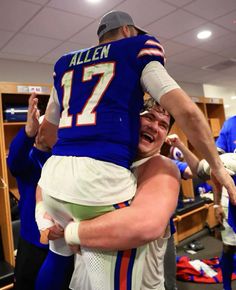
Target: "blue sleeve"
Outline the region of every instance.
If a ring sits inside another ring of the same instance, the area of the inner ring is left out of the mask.
[[[132,63],[133,69],[141,73],[147,64],[153,61],[155,61],[160,62],[164,67],[165,61],[165,54],[164,49],[160,43],[155,37],[148,35],[140,35],[138,36],[125,39],[124,46],[122,47],[124,51],[120,54],[122,58],[126,60],[127,62]]]
[[[46,151],[42,151],[34,146],[30,152],[29,157],[29,158],[35,166],[35,168],[38,167],[40,167],[40,171],[45,163],[50,156],[51,158],[51,150],[50,152]]]
[[[221,149],[225,151],[226,152],[228,152],[227,144],[228,132],[228,123],[226,120],[221,130],[219,136],[216,141],[216,146]]]
[[[35,138],[30,138],[26,135],[25,128],[25,127],[20,129],[20,130],[16,136],[12,141],[10,145],[9,152],[7,160],[7,164],[9,169],[13,176],[16,176],[23,173],[24,171],[28,166],[30,161],[29,160],[29,154],[33,146]]]
[[[235,131],[236,125],[236,115],[235,115],[225,121],[222,128],[220,132],[220,134],[216,142],[216,146],[224,150],[226,152],[224,153],[229,153],[236,152],[236,129]]]
[[[140,37],[140,41],[141,45],[139,48],[137,59],[139,59],[146,63],[146,64],[152,61],[157,61],[161,63],[164,67],[165,61],[165,54],[164,49],[160,43],[158,39],[157,40],[154,36],[148,35],[142,35],[137,38],[138,41]]]
[[[189,165],[185,162],[183,162],[176,160],[172,159],[172,160],[177,166],[180,172],[181,176],[181,178],[185,179],[183,177],[184,172],[188,166]]]
[[[176,231],[175,225],[174,224],[173,217],[171,217],[170,220],[170,230],[172,236]]]

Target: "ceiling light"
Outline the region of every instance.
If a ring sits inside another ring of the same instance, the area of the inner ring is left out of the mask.
[[[87,2],[93,3],[97,3],[102,1],[100,0],[87,0]]]
[[[212,34],[212,32],[208,30],[203,30],[205,31],[202,31],[197,34],[197,38],[200,39],[205,39],[209,38]]]
[[[236,96],[231,96],[231,99],[234,100],[236,99]]]
[[[230,107],[230,105],[229,104],[225,104],[224,107],[226,109]]]

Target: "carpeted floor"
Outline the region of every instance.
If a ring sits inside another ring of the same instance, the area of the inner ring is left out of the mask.
[[[204,247],[204,249],[199,251],[195,254],[194,255],[186,253],[183,248],[183,246],[177,247],[177,255],[180,256],[184,255],[187,256],[192,259],[205,259],[212,258],[216,256],[220,257],[222,248],[222,242],[214,237],[210,235],[206,235],[204,236],[197,239],[197,240],[201,242]],[[213,284],[195,283],[189,282],[177,281],[178,290],[210,290],[222,290],[224,285],[220,284]],[[236,289],[236,280],[232,282],[232,289]]]

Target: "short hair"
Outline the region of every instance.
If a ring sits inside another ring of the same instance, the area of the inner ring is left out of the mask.
[[[100,43],[106,40],[106,39],[115,37],[118,33],[120,27],[113,29],[107,32],[100,37],[99,38],[99,43]]]
[[[107,40],[108,39],[116,37],[118,34],[120,27],[110,30],[102,35],[103,36],[99,37],[99,43],[100,43]],[[129,27],[134,27],[132,28],[136,29],[136,27],[132,25],[126,25]]]
[[[163,108],[162,107],[154,98],[151,97],[149,98],[144,101],[144,105],[142,110],[141,113],[147,111],[148,111],[156,106],[158,106],[162,108],[163,109],[163,113],[168,113],[170,116],[169,130],[167,131],[170,131],[175,121],[175,120],[171,114],[166,110]]]

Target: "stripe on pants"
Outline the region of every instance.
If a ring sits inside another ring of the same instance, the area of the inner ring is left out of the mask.
[[[115,282],[114,289],[117,290],[131,290],[132,288],[132,275],[135,257],[136,255],[136,249],[130,249],[132,250],[118,251],[116,263],[115,268],[115,275],[114,284]]]

